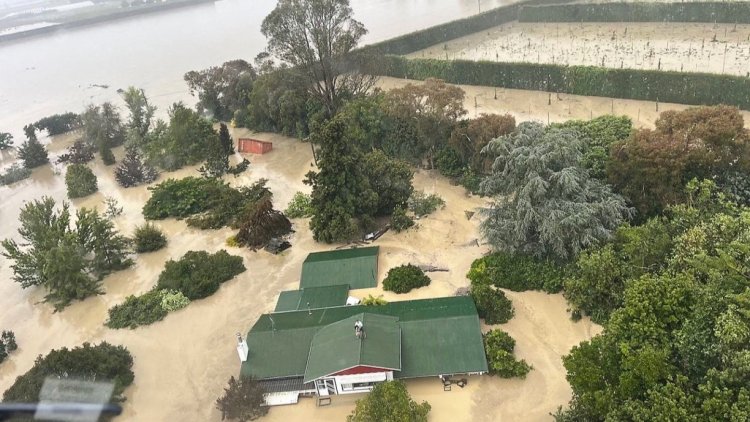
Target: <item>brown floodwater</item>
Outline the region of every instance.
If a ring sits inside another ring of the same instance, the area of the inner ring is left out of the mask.
[[[16,377],[32,367],[34,359],[52,349],[105,340],[126,346],[134,356],[135,383],[127,389],[123,420],[160,421],[164,420],[219,421],[221,416],[213,407],[228,378],[239,370],[234,333],[247,331],[261,313],[272,311],[279,292],[297,287],[303,260],[308,253],[335,247],[314,242],[306,219],[296,220],[291,249],[279,255],[233,248],[228,251],[242,256],[248,270],[226,284],[215,294],[168,315],[163,321],[133,330],[109,330],[104,325],[108,308],[123,301],[129,294],[139,294],[151,289],[166,260],[179,257],[189,250],[219,251],[233,231],[227,229],[202,231],[187,227],[184,222],[171,219],[156,222],[168,235],[169,245],[162,251],[137,256],[133,267],[104,278],[105,294],[78,302],[55,314],[49,305],[39,303],[45,295],[41,289],[23,289],[11,280],[10,262],[0,259],[0,328],[15,330],[20,347],[0,367],[0,392],[8,388]],[[572,346],[598,332],[600,328],[585,319],[577,323],[570,322],[562,295],[508,292],[516,308],[516,317],[503,327],[517,339],[517,354],[536,367],[525,380],[505,380],[489,377],[472,377],[467,388],[444,393],[440,382],[430,379],[409,381],[409,389],[417,400],[429,400],[433,407],[431,420],[546,420],[549,412],[566,403],[571,394],[560,358]],[[383,294],[388,301],[449,295],[469,283],[465,276],[472,261],[489,249],[478,242],[478,218],[467,219],[464,211],[474,211],[485,203],[433,172],[420,171],[415,175],[414,186],[445,198],[446,207],[418,221],[419,228],[398,234],[389,231],[376,243],[382,247],[378,278],[381,282],[389,268],[405,263],[432,264],[447,268],[447,272],[431,273],[433,284],[402,296],[376,289],[353,292],[358,296]],[[309,145],[275,134],[256,134],[258,138],[273,141],[275,150],[263,156],[251,156],[251,169],[237,178],[230,176],[225,179],[233,185],[248,184],[260,178],[268,178],[276,206],[283,209],[296,190],[310,192],[301,179],[313,167]],[[47,194],[60,202],[66,199],[63,177],[54,166],[45,166],[35,170],[31,179],[0,189],[0,238],[16,237],[18,211],[24,202]],[[72,207],[101,207],[105,196],[115,197],[123,207],[123,214],[113,222],[126,235],[143,222],[141,208],[149,196],[145,186],[125,189],[116,186],[110,169],[97,159],[91,165],[99,180],[99,192],[84,199],[72,201]],[[356,397],[335,397],[333,406],[317,409],[312,399],[303,399],[299,405],[271,409],[268,420],[340,420],[352,410]],[[60,152],[75,139],[75,133],[51,139],[50,150]],[[197,174],[195,166],[162,176],[160,180]],[[246,130],[234,130],[235,137],[247,134]]]

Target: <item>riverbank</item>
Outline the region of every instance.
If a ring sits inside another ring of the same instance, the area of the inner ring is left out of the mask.
[[[165,11],[199,4],[215,2],[217,0],[171,0],[161,3],[147,4],[128,8],[110,9],[101,10],[94,14],[78,15],[62,21],[53,23],[45,22],[45,26],[38,26],[24,31],[12,32],[4,34],[0,33],[0,43],[8,42],[16,40],[35,36],[44,35],[72,28],[97,24],[115,20],[128,18],[141,15]],[[31,26],[34,24],[28,24],[27,26]]]

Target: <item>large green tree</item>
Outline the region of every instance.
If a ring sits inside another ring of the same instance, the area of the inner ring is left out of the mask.
[[[664,210],[667,206],[684,201],[683,187],[691,178],[716,179],[721,184],[726,183],[726,177],[738,173],[746,173],[750,167],[750,137],[737,108],[725,106],[691,108],[680,112],[672,111],[663,112],[657,120],[655,129],[641,129],[634,132],[630,137],[611,146],[612,160],[608,169],[608,176],[615,189],[627,197],[639,212],[639,217],[643,220]]]
[[[470,166],[473,171],[480,174],[489,173],[492,163],[492,158],[481,154],[482,150],[491,140],[501,136],[510,134],[515,129],[516,123],[515,118],[508,114],[503,115],[495,114],[482,114],[478,117],[461,122],[455,126],[450,135],[448,143],[450,148],[456,151],[460,158],[461,164]]]
[[[30,169],[49,163],[48,153],[46,147],[40,143],[35,135],[33,131],[26,141],[24,141],[18,149],[18,156],[23,162],[25,168]]]
[[[149,103],[144,90],[130,86],[127,90],[122,93],[123,99],[127,106],[129,112],[129,116],[127,124],[128,132],[127,134],[129,143],[139,144],[147,135],[151,126],[156,107]]]
[[[750,331],[750,209],[727,202],[711,182],[693,183],[686,192],[687,204],[669,207],[665,217],[659,224],[651,222],[641,230],[655,231],[655,235],[638,233],[626,242],[616,242],[614,250],[619,274],[634,274],[624,283],[619,306],[613,310],[602,334],[574,348],[564,360],[573,394],[569,409],[557,415],[558,420],[638,420],[741,421],[750,418],[749,359]],[[602,296],[603,287],[587,293],[593,301]],[[653,247],[646,244],[666,242],[671,247]],[[587,294],[581,289],[579,296]]]
[[[263,21],[261,31],[268,41],[268,51],[290,66],[300,68],[308,82],[308,89],[325,107],[329,116],[333,115],[341,104],[344,97],[363,93],[373,86],[374,77],[362,74],[351,68],[351,62],[346,60],[361,38],[367,32],[363,25],[352,17],[353,13],[348,0],[280,0],[274,9]]]
[[[581,250],[610,238],[613,232],[630,214],[624,200],[612,192],[608,186],[590,176],[581,163],[583,145],[576,131],[554,128],[546,128],[540,123],[524,122],[513,134],[500,137],[490,142],[485,150],[495,156],[492,174],[481,183],[482,192],[495,198],[490,207],[483,210],[484,220],[481,224],[482,234],[496,250],[566,260],[575,257]]]
[[[257,75],[251,64],[239,59],[225,62],[220,66],[213,66],[205,70],[187,72],[183,78],[187,82],[191,95],[197,94],[199,100],[196,106],[200,114],[208,113],[216,119],[225,120],[231,119],[236,111],[247,107],[249,95],[253,88],[253,84]]]
[[[358,233],[356,217],[362,215],[378,201],[377,195],[372,191],[362,166],[362,154],[344,138],[345,125],[340,118],[334,118],[320,130],[313,134],[313,141],[322,146],[318,154],[318,163],[319,171],[308,173],[306,183],[311,184],[313,189],[311,204],[314,210],[314,215],[310,224],[315,240],[330,243],[351,239]]]
[[[369,422],[392,421],[426,422],[431,408],[428,402],[417,403],[410,396],[403,381],[388,381],[377,384],[368,395],[361,399],[357,400],[355,408],[347,418],[347,422]]]
[[[144,147],[147,162],[168,171],[172,171],[187,165],[197,164],[206,159],[209,145],[214,142],[220,145],[218,135],[210,121],[204,118],[195,111],[188,108],[183,103],[175,103],[169,110],[170,121],[167,127],[155,129],[153,134],[149,138]]]
[[[53,199],[46,197],[41,200],[37,200],[27,203],[21,211],[19,234],[23,241],[19,243],[13,239],[5,239],[2,243],[4,257],[13,261],[14,280],[24,288],[35,286],[45,287],[48,293],[45,300],[52,303],[58,311],[74,300],[79,300],[101,292],[100,282],[107,274],[130,266],[133,262],[128,258],[129,244],[126,238],[118,234],[111,221],[100,216],[96,211],[83,208],[77,212],[75,225],[71,227],[69,205],[64,201],[61,208],[57,210]]]
[[[115,158],[111,149],[124,143],[126,134],[126,128],[121,121],[121,117],[116,107],[112,103],[106,102],[99,106],[89,105],[81,116],[81,120],[83,129],[82,139],[94,148],[98,150],[103,161],[107,165],[115,164]]]

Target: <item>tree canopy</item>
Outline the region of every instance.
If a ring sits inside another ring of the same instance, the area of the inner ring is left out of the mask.
[[[583,249],[610,238],[613,232],[631,213],[623,198],[611,192],[610,187],[591,177],[581,163],[583,145],[576,131],[556,128],[546,128],[540,123],[525,122],[519,125],[515,133],[492,140],[484,150],[496,157],[491,174],[481,184],[482,194],[495,197],[491,206],[483,210],[484,220],[481,224],[482,233],[495,250],[566,260],[573,258]]]
[[[355,408],[347,418],[347,422],[369,422],[392,421],[426,422],[431,408],[428,402],[417,403],[410,396],[403,381],[387,381],[376,384],[368,395],[361,399],[357,400]]]
[[[280,0],[275,8],[263,21],[261,31],[268,41],[268,51],[290,66],[302,69],[307,80],[310,91],[325,107],[330,117],[334,115],[344,96],[365,93],[372,85],[375,79],[351,70],[348,57],[366,31],[363,24],[353,18],[353,13],[348,0]]]
[[[52,303],[57,311],[65,307],[73,300],[81,300],[91,295],[101,293],[100,281],[111,272],[126,268],[133,263],[128,257],[129,248],[127,239],[116,231],[111,221],[100,216],[97,211],[82,208],[77,211],[75,225],[71,227],[69,205],[64,201],[60,210],[56,210],[55,201],[48,197],[27,203],[21,211],[19,234],[24,241],[20,244],[13,239],[5,239],[2,243],[4,257],[13,261],[14,280],[24,288],[35,286],[45,287],[48,293],[44,300]]]
[[[244,60],[239,59],[225,62],[220,66],[213,66],[205,70],[187,72],[184,76],[192,96],[197,94],[199,100],[196,106],[200,114],[207,113],[216,119],[225,120],[231,119],[236,111],[247,107],[249,95],[253,88],[253,84],[258,75],[252,66]]]

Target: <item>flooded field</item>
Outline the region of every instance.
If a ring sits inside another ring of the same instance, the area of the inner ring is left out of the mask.
[[[187,227],[184,222],[171,219],[155,222],[168,234],[168,248],[136,257],[134,266],[104,279],[105,294],[78,302],[56,314],[49,305],[39,303],[45,292],[35,288],[24,290],[11,280],[10,262],[0,259],[0,328],[15,330],[19,347],[0,367],[0,392],[8,388],[16,377],[30,369],[35,358],[57,348],[104,340],[126,346],[134,356],[135,383],[127,389],[123,420],[163,421],[170,420],[218,421],[222,417],[213,407],[229,376],[238,374],[239,364],[234,346],[236,332],[246,332],[260,314],[272,310],[279,292],[297,287],[303,260],[308,253],[336,247],[314,242],[306,220],[296,220],[291,249],[278,256],[229,247],[230,253],[241,255],[248,270],[226,284],[215,294],[168,315],[163,321],[133,330],[110,330],[104,326],[108,308],[123,301],[129,295],[149,291],[167,259],[178,258],[189,250],[215,251],[224,247],[231,229],[201,231]],[[562,295],[508,292],[516,308],[516,317],[503,327],[517,339],[517,354],[535,367],[525,380],[504,380],[488,377],[472,377],[467,388],[444,392],[438,380],[411,380],[408,385],[415,399],[431,401],[433,421],[500,420],[548,420],[548,413],[567,402],[571,394],[560,359],[572,346],[600,331],[591,321],[570,322]],[[478,218],[467,219],[464,212],[484,205],[484,199],[467,196],[464,190],[432,172],[419,171],[415,176],[415,188],[442,195],[447,207],[419,221],[419,229],[399,234],[388,232],[376,243],[381,246],[379,277],[381,282],[390,267],[409,262],[441,265],[450,271],[431,274],[433,284],[405,295],[385,294],[379,289],[359,290],[354,295],[383,294],[388,301],[451,295],[460,287],[469,285],[465,275],[472,261],[488,250],[478,242]],[[301,181],[313,164],[309,144],[272,134],[258,134],[254,136],[274,142],[274,152],[263,156],[250,156],[251,168],[239,177],[225,179],[233,185],[249,184],[262,177],[268,178],[276,206],[283,210],[295,191],[310,191]],[[52,166],[44,166],[34,171],[32,178],[0,189],[0,238],[17,237],[17,217],[23,202],[49,195],[59,202],[66,199],[64,179]],[[105,196],[116,197],[125,211],[114,223],[126,235],[142,222],[141,208],[150,194],[145,187],[122,189],[114,182],[111,169],[97,160],[91,165],[99,180],[99,193],[72,203],[73,207],[101,207]],[[331,407],[316,408],[313,399],[302,400],[299,405],[271,409],[267,420],[340,420],[352,410],[356,397],[336,397]],[[59,136],[49,144],[51,155],[62,152],[75,138],[74,134]],[[160,180],[198,174],[195,166],[161,176]],[[5,165],[14,158],[7,154],[0,158],[0,165]],[[233,130],[234,138],[248,133],[243,130]],[[115,150],[119,159],[124,151]]]
[[[560,64],[600,66],[604,67],[715,73],[746,76],[750,71],[750,25],[698,23],[525,23],[513,22],[413,53],[409,57]]]
[[[683,110],[692,106],[680,104],[633,100],[551,93],[480,86],[458,85],[466,92],[464,106],[469,112],[467,117],[473,118],[483,113],[509,114],[514,116],[517,123],[530,120],[536,120],[544,123],[561,122],[573,119],[587,120],[606,114],[625,115],[631,118],[635,127],[652,128],[660,113],[667,110]],[[409,83],[422,83],[418,81],[384,77],[379,79],[378,86],[385,90],[401,87]],[[750,121],[750,111],[740,111],[745,121]]]

